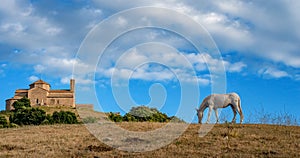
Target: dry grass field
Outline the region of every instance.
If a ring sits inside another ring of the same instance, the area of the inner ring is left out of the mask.
[[[225,124],[215,125],[213,129],[204,137],[200,137],[198,132],[200,125],[191,124],[181,137],[175,140],[170,144],[162,148],[156,150],[139,153],[135,153],[118,150],[108,146],[101,142],[88,132],[84,125],[61,125],[39,126],[29,126],[17,128],[4,129],[0,129],[0,157],[300,157],[300,126],[294,126],[258,125],[231,125]],[[143,131],[152,130],[164,126],[164,124],[158,123],[120,123],[119,126],[132,131]]]

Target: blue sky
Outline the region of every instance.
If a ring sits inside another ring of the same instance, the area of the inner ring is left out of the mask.
[[[203,98],[213,92],[212,88],[216,82],[213,78],[219,74],[223,75],[222,85],[226,92],[237,92],[241,97],[246,120],[253,114],[262,108],[269,113],[287,112],[299,118],[300,106],[300,29],[300,2],[295,0],[287,1],[238,1],[234,0],[224,1],[181,1],[177,0],[163,1],[156,0],[152,1],[137,0],[125,1],[87,0],[39,1],[3,0],[0,7],[0,82],[2,86],[0,96],[0,109],[5,109],[5,100],[13,96],[16,88],[28,88],[29,84],[40,78],[50,83],[53,89],[69,88],[69,79],[74,76],[76,80],[77,103],[94,103],[97,110],[126,112],[134,105],[146,105],[157,108],[170,115],[177,115],[187,120],[195,114],[194,108],[200,104]],[[101,34],[97,34],[93,49],[83,49],[83,43],[87,36],[93,34],[104,22],[106,31]],[[158,10],[147,8],[142,12],[135,9],[132,15],[124,10],[148,6],[163,9]],[[114,37],[106,47],[101,41],[122,30],[126,31]],[[150,24],[158,27],[144,27],[128,30],[131,26],[144,26]],[[105,49],[101,54],[92,50]],[[232,113],[229,109],[222,113]],[[72,73],[74,64],[76,73]],[[166,21],[175,22],[167,25]],[[189,39],[197,39],[194,43]],[[211,43],[218,49],[213,49]],[[131,97],[126,96],[128,91]],[[188,23],[190,20],[196,23]]]

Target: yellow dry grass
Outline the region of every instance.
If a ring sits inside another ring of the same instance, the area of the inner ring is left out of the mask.
[[[170,144],[157,150],[140,153],[134,153],[122,151],[110,147],[99,141],[87,131],[84,125],[62,125],[40,126],[29,126],[17,128],[4,129],[0,129],[0,157],[300,157],[300,127],[294,126],[257,125],[226,125],[228,124],[216,125],[205,137],[199,137],[198,131],[201,125],[191,124],[182,136],[175,140]],[[162,127],[165,124],[155,123],[118,123],[120,127],[133,131],[147,131]]]

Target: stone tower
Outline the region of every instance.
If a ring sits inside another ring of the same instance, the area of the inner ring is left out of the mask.
[[[76,106],[75,99],[75,79],[70,79],[70,91],[73,95],[73,99],[74,97],[73,102],[72,104],[74,108]]]
[[[75,81],[76,80],[72,79],[70,81],[70,90],[71,92],[75,92]]]

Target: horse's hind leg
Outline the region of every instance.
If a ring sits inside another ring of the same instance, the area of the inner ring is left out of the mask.
[[[232,120],[232,123],[236,123],[236,113],[237,115],[236,109],[232,104],[231,106],[234,116]]]
[[[244,117],[241,109],[239,108],[238,107],[238,112],[240,116],[240,124],[242,124]]]
[[[238,102],[238,105],[237,109],[240,116],[240,124],[242,124],[244,118],[243,114],[240,103],[240,99]]]

